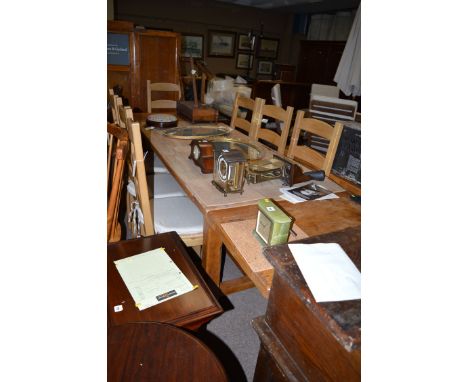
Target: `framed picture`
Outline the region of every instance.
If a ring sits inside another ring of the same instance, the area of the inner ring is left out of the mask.
[[[182,57],[203,58],[204,35],[194,35],[184,34],[181,38],[181,53]]]
[[[258,61],[257,74],[261,74],[272,75],[273,63],[272,61],[268,61],[260,60]]]
[[[257,56],[259,57],[266,58],[271,58],[276,59],[278,54],[279,43],[279,39],[263,38],[261,38],[259,42],[259,47]]]
[[[208,56],[217,57],[234,57],[234,51],[236,39],[236,32],[219,31],[210,30],[208,33]]]
[[[253,60],[253,56],[252,54],[250,55],[246,53],[237,53],[236,68],[243,69],[251,69],[252,67]]]
[[[253,46],[252,41],[247,34],[239,34],[238,38],[238,42],[237,49],[240,50],[252,51],[253,50]]]

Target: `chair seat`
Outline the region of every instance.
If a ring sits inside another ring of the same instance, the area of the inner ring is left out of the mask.
[[[155,154],[154,153],[153,165],[153,169],[154,173],[167,173],[169,172],[159,157]]]
[[[175,231],[180,235],[199,234],[203,233],[203,216],[194,203],[187,196],[180,196],[178,197],[170,197],[150,200],[150,205],[153,212],[154,226],[156,232],[161,233]]]
[[[168,173],[159,173],[152,175],[147,175],[147,179],[148,189],[149,198],[161,198],[182,196],[186,195],[184,191],[172,175]],[[127,188],[128,192],[135,196],[136,196],[135,187],[133,182],[129,182]]]

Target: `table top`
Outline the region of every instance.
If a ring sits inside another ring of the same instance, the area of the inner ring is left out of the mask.
[[[285,279],[306,307],[322,322],[346,350],[350,351],[361,348],[361,300],[357,300],[333,302],[325,302],[317,303],[314,298],[304,279],[302,274],[289,249],[287,244],[265,248],[264,252],[265,256],[273,266],[276,274]],[[361,270],[361,242],[360,226],[357,226],[334,232],[307,238],[294,242],[297,243],[338,243],[343,249],[359,270]]]
[[[206,322],[223,312],[223,310],[189,257],[178,235],[174,231],[143,238],[128,240],[108,245],[107,264],[107,282],[108,314],[110,326],[125,324],[131,322],[165,322],[191,329],[196,329]],[[113,261],[161,247],[164,248],[167,253],[192,284],[200,286],[195,290],[141,311],[134,304],[134,302]],[[114,312],[114,306],[122,305],[123,311]]]
[[[170,325],[159,323],[135,323],[108,328],[108,334],[107,369],[108,381],[228,381],[225,370],[215,355],[205,344],[195,337],[182,329]]]
[[[233,193],[226,196],[215,188],[211,182],[213,178],[213,174],[202,174],[200,168],[194,164],[192,160],[188,159],[190,154],[190,144],[191,140],[170,138],[163,135],[164,130],[159,129],[145,130],[145,122],[146,114],[135,114],[135,119],[140,122],[143,134],[149,141],[154,150],[190,198],[195,202],[202,213],[217,209],[223,209],[236,206],[255,204],[262,198],[270,198],[281,201],[279,188],[284,187],[280,179],[254,184],[244,184],[244,193]],[[278,154],[260,143],[251,139],[240,132],[229,128],[231,132],[227,137],[255,145],[262,153],[264,159],[272,158],[274,154]],[[345,191],[339,186],[327,178],[324,182],[316,182],[322,184],[333,192]],[[179,127],[190,125],[187,121],[179,120]],[[217,125],[227,127],[226,125],[220,123]]]
[[[273,273],[273,267],[262,252],[264,248],[252,234],[254,223],[257,215],[258,207],[254,205],[225,209],[221,211],[210,211],[207,216],[210,225],[216,226],[224,244],[244,272],[253,282],[263,296],[267,298],[270,290]],[[295,204],[283,201],[277,203],[285,212],[294,218],[294,225],[300,228],[295,230],[298,236],[290,235],[289,242],[294,241],[301,238],[325,234],[351,227],[359,227],[361,222],[361,209],[360,204],[353,202],[346,194],[337,199],[311,201]],[[240,230],[239,225],[250,228]],[[211,278],[215,276],[210,274]]]

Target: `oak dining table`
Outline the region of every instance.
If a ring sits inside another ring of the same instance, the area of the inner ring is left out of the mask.
[[[262,246],[252,235],[252,226],[256,217],[258,201],[264,198],[275,200],[296,221],[293,230],[299,232],[298,239],[360,225],[360,205],[349,200],[349,194],[339,185],[327,178],[322,182],[317,182],[336,194],[340,198],[320,201],[310,201],[297,204],[293,204],[282,199],[280,188],[284,186],[280,178],[255,184],[245,183],[243,193],[233,193],[226,196],[212,185],[213,174],[203,174],[198,166],[190,159],[190,139],[177,139],[164,135],[164,129],[148,129],[146,125],[147,113],[134,113],[134,121],[139,121],[143,139],[158,156],[203,215],[204,221],[202,256],[202,264],[210,278],[227,294],[250,287],[256,286],[264,297],[268,296],[273,270],[262,254]],[[223,244],[228,250],[245,275],[241,279],[226,283],[221,283],[221,269]],[[229,129],[228,138],[255,145],[261,153],[262,159],[268,159],[279,154],[266,146],[221,123],[210,124],[210,126],[218,125]],[[177,126],[182,127],[193,124],[180,118]],[[208,125],[206,122],[198,125]],[[294,234],[289,239],[294,240]]]

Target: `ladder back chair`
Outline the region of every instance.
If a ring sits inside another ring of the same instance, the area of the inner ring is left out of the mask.
[[[128,151],[128,135],[127,131],[113,124],[107,123],[107,131],[115,140],[115,147],[108,157],[108,170],[109,168],[107,179],[108,190],[107,209],[107,242],[113,242],[121,240],[121,228],[118,220],[119,216],[119,209],[121,198],[121,194],[124,181],[123,177],[126,159]]]
[[[125,127],[126,126],[121,126],[120,121],[119,110],[122,105],[122,99],[117,95],[115,95],[113,89],[109,89],[109,95],[113,120],[114,124],[121,127]],[[107,141],[108,145],[107,172],[107,179],[109,179],[111,159],[110,155],[111,156],[113,152],[114,136],[108,132],[107,136],[108,140]]]
[[[232,111],[230,127],[234,129],[239,129],[243,132],[250,136],[251,136],[253,132],[261,122],[261,119],[258,118],[258,110],[261,104],[264,100],[260,98],[253,99],[245,97],[238,93],[237,93]],[[249,111],[246,116],[247,118],[250,111],[251,117],[251,121],[239,115],[240,108],[247,109]]]
[[[109,89],[109,95],[111,104],[111,108],[113,119],[114,124],[119,125],[117,126],[124,127],[121,124],[119,113],[119,108],[124,105],[123,104],[122,98],[115,94],[114,93],[113,89]]]
[[[145,162],[145,168],[147,172],[147,179],[149,198],[161,198],[175,196],[185,196],[185,193],[176,180],[169,172],[162,172],[148,173],[147,167],[148,165],[148,156],[143,149],[144,146],[142,141],[142,146],[143,158]],[[130,107],[126,106],[119,109],[120,118],[126,125],[128,120],[133,121],[133,113]],[[131,183],[128,190],[134,194],[135,192],[134,183]],[[150,152],[151,148],[146,151]],[[140,141],[141,139],[141,133],[140,135]]]
[[[179,85],[174,83],[158,83],[147,80],[147,112],[151,113],[153,109],[172,109],[176,110],[177,104],[177,100],[181,100],[181,90]],[[158,92],[157,99],[153,98],[153,92]],[[174,93],[176,99],[174,101]]]
[[[131,196],[136,197],[140,206],[144,221],[141,225],[141,231],[143,236],[172,231],[176,231],[187,246],[194,247],[202,245],[203,241],[203,216],[193,202],[186,196],[171,196],[160,198],[150,197],[144,162],[140,127],[138,122],[135,122],[131,119],[127,119],[126,123],[129,134],[131,153],[131,166],[136,168],[130,171],[134,189],[134,196],[130,187],[126,187],[129,191],[131,203]],[[156,180],[155,187],[158,186],[156,175]]]
[[[310,167],[316,168],[324,171],[326,176],[329,176],[340,138],[343,130],[343,124],[338,122],[333,126],[323,121],[312,118],[304,118],[304,111],[299,110],[297,113],[290,145],[287,155],[290,158]],[[325,154],[307,146],[298,144],[301,132],[305,132],[311,134],[321,137],[329,141],[328,148]]]
[[[285,110],[281,107],[273,105],[266,105],[265,100],[261,99],[260,105],[258,111],[257,119],[261,122],[264,116],[273,118],[280,123],[281,132],[279,134],[276,130],[261,127],[261,123],[257,123],[251,135],[252,138],[257,141],[261,139],[275,146],[279,154],[284,154],[285,149],[289,133],[294,108],[289,105]]]

